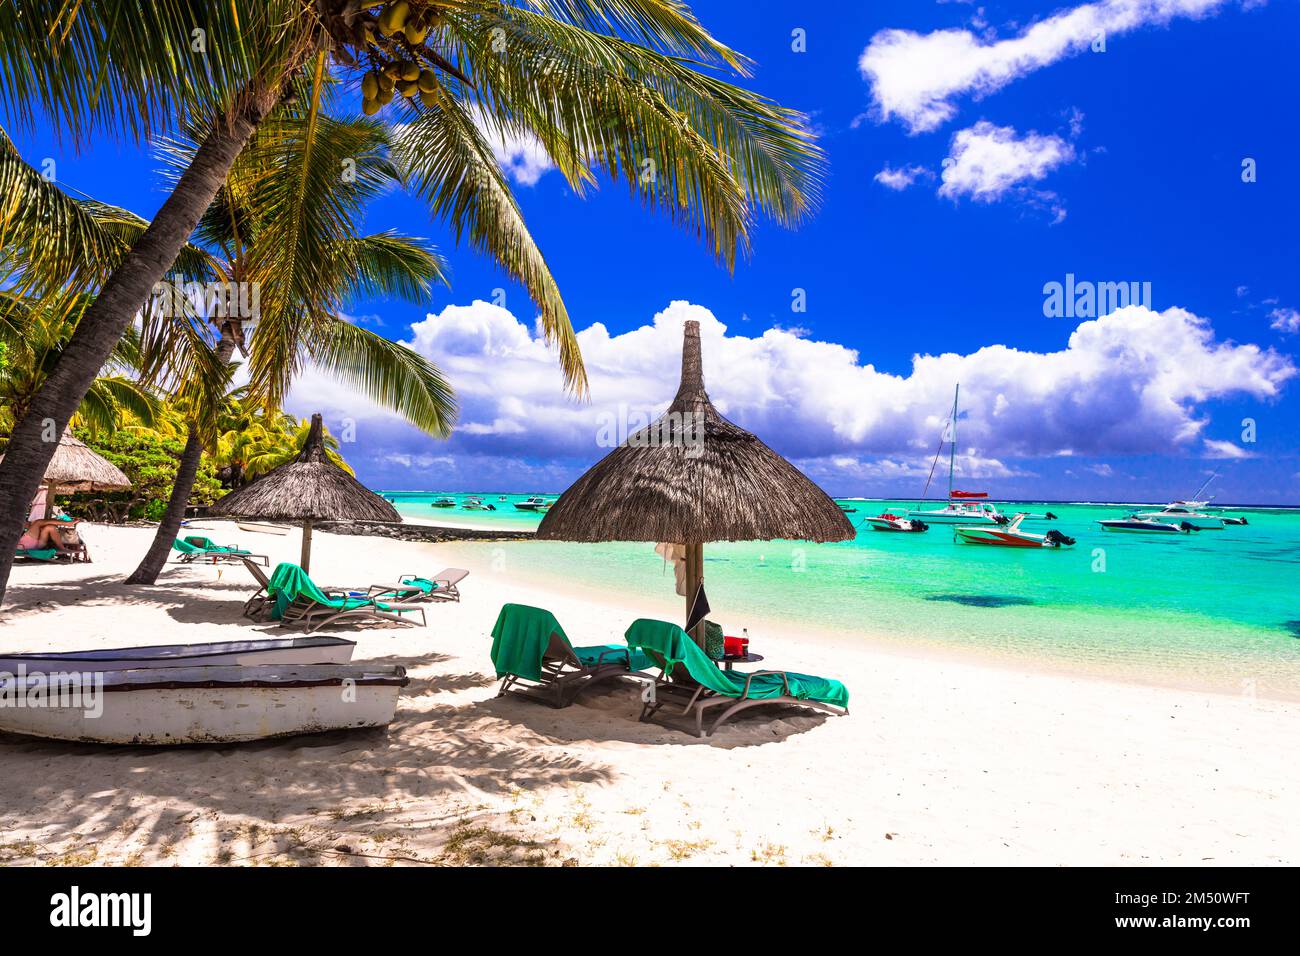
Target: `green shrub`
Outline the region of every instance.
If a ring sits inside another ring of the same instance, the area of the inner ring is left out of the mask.
[[[111,493],[91,492],[79,493],[69,500],[67,509],[70,513],[91,516],[94,509],[92,503],[98,500],[114,503],[119,509],[129,504],[129,518],[156,521],[162,518],[170,495],[184,445],[181,440],[161,437],[154,433],[122,430],[96,436],[78,430],[78,437],[92,449],[117,466],[131,479],[133,486],[129,491]],[[200,462],[194,488],[189,501],[190,506],[210,504],[224,493],[207,455]]]

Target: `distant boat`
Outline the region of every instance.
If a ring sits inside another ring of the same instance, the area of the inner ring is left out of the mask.
[[[108,648],[61,652],[40,652],[0,655],[0,673],[15,674],[21,666],[28,673],[66,671],[112,671],[143,668],[240,665],[342,664],[350,662],[356,643],[342,638],[323,635],[206,643]]]
[[[959,404],[959,384],[955,389],[953,406],[944,441],[940,443],[930,472],[931,478],[944,444],[949,444],[950,454],[948,477],[948,505],[939,509],[908,509],[907,517],[931,524],[993,525],[1005,525],[1009,519],[995,507],[985,502],[972,503],[973,499],[987,499],[987,492],[971,492],[954,489],[956,432]],[[928,492],[929,482],[928,478],[922,497]]]
[[[456,507],[456,502],[453,498],[443,497],[435,500],[431,503],[431,507],[438,508],[452,508]]]
[[[1139,512],[1136,516],[1142,519],[1178,524],[1185,522],[1195,526],[1197,530],[1219,530],[1225,527],[1225,519],[1219,516],[1206,514],[1188,505],[1191,503],[1173,502],[1158,511]]]
[[[496,510],[495,506],[489,503],[485,503],[483,499],[479,496],[471,496],[462,501],[461,508],[468,510],[488,510],[492,511]]]
[[[1175,524],[1132,515],[1123,519],[1110,519],[1096,521],[1102,528],[1109,532],[1139,533],[1150,534],[1179,534],[1199,530],[1196,526],[1186,522]]]
[[[1075,545],[1075,540],[1053,529],[1045,534],[1037,534],[1021,531],[1020,526],[1027,517],[1026,513],[1019,513],[1013,517],[1006,526],[988,527],[958,527],[954,529],[955,537],[961,542],[994,546],[1025,548],[1056,548]]]
[[[866,517],[864,521],[877,531],[888,532],[918,533],[928,531],[928,526],[923,521],[899,516],[889,512],[885,512],[877,516]]]
[[[523,511],[537,512],[549,509],[553,503],[540,496],[531,496],[523,501],[514,503],[515,509]]]
[[[98,673],[66,673],[56,685],[41,675],[0,677],[0,694],[13,698],[44,692],[49,700],[63,699],[72,705],[0,708],[0,731],[56,740],[121,745],[221,744],[346,729],[387,726],[393,718],[400,689],[410,683],[402,667],[394,665],[312,665],[224,666],[138,669]]]
[[[268,523],[247,521],[245,522],[238,522],[238,527],[242,530],[257,533],[261,533],[279,535],[287,535],[291,529],[291,526]]]

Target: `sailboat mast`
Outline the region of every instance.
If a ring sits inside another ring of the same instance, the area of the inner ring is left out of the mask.
[[[948,499],[952,499],[955,458],[957,418],[958,410],[959,388],[959,382],[955,387],[953,408],[950,427],[951,432],[950,463],[948,487]]]

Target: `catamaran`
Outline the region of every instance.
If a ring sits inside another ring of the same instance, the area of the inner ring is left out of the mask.
[[[954,489],[956,436],[959,396],[959,385],[955,388],[952,414],[936,454],[922,497],[926,494],[945,440],[950,444],[950,454],[948,484],[948,503],[944,508],[927,510],[919,508],[907,511],[907,518],[919,519],[926,523],[974,525],[1005,525],[1009,519],[993,505],[978,499],[988,498],[986,492],[970,492]]]

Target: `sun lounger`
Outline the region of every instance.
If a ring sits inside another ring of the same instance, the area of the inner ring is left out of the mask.
[[[644,705],[640,719],[648,720],[665,715],[684,717],[693,723],[696,736],[707,736],[740,711],[763,704],[790,704],[804,706],[834,714],[847,714],[848,693],[842,682],[791,672],[765,670],[746,673],[721,670],[680,626],[662,621],[639,619],[627,629],[626,638],[630,649],[643,651],[660,670],[654,697]],[[706,731],[703,724],[705,716],[717,715]]]
[[[68,560],[75,562],[90,562],[89,551],[84,541],[80,536],[78,526],[81,520],[62,517],[58,518],[39,519],[30,523],[20,539],[15,555],[19,558],[28,558],[41,561]]]
[[[199,560],[210,560],[214,563],[225,562],[233,562],[257,559],[264,566],[269,566],[269,558],[264,555],[256,554],[240,549],[237,545],[223,546],[217,545],[208,538],[199,536],[191,536],[184,539],[174,539],[173,550],[180,552],[179,562],[184,563],[192,563]]]
[[[46,562],[52,562],[68,556],[55,548],[19,548],[15,551],[15,559],[25,559]]]
[[[492,632],[491,656],[498,676],[502,681],[498,696],[513,693],[561,708],[567,706],[584,690],[599,682],[640,672],[652,665],[647,657],[622,645],[603,645],[575,648],[552,613],[544,609],[518,604],[504,604]]]
[[[352,592],[319,588],[299,566],[286,562],[277,566],[266,585],[268,617],[288,627],[305,627],[307,634],[336,622],[367,623],[385,622],[413,626],[417,623],[409,617],[418,614],[420,626],[427,626],[424,606],[381,601]]]
[[[244,616],[255,620],[266,619],[269,612],[269,607],[267,599],[267,590],[270,584],[270,580],[263,569],[251,560],[241,559],[243,564],[247,568],[259,585],[259,589],[246,601],[243,610]]]
[[[447,568],[430,578],[421,577],[413,574],[403,574],[397,584],[372,584],[369,589],[369,596],[377,598],[388,598],[404,601],[435,600],[460,601],[460,594],[457,584],[470,574],[468,570],[453,568]]]

